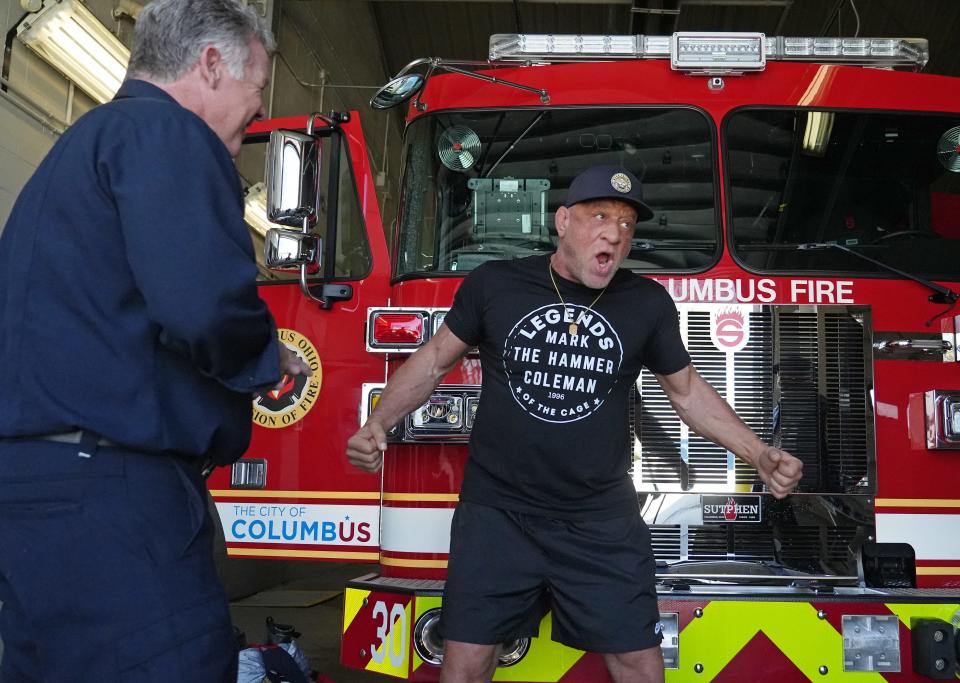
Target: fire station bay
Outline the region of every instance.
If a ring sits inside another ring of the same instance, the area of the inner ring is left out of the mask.
[[[806,681],[911,682],[960,679],[960,47],[955,0],[0,0],[6,39],[0,86],[0,600],[0,681],[452,682],[593,683]]]

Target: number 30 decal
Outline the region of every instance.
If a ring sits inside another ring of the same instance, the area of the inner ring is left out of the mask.
[[[407,622],[404,604],[394,603],[389,611],[384,601],[377,601],[373,610],[373,619],[378,622],[376,635],[378,642],[371,645],[371,656],[374,662],[381,665],[388,656],[392,666],[399,669],[403,667],[406,654],[407,640]]]

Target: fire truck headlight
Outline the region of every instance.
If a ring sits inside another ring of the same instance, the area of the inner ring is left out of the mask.
[[[437,330],[441,327],[444,322],[447,311],[439,311],[433,313],[431,319],[431,333],[436,334]]]
[[[960,450],[960,392],[954,391],[932,390],[925,393],[926,442],[929,449],[943,449]]]
[[[426,663],[432,666],[440,666],[443,660],[445,643],[443,638],[439,635],[438,630],[441,608],[434,608],[423,613],[418,619],[414,628],[413,640],[414,648],[420,658]],[[505,643],[498,660],[498,666],[503,667],[513,666],[523,659],[529,650],[530,646],[530,639],[525,637]]]
[[[530,638],[524,637],[504,644],[503,649],[499,657],[498,666],[503,667],[513,666],[523,659],[530,647]]]
[[[440,608],[435,608],[427,611],[419,617],[415,625],[413,641],[416,652],[425,663],[434,666],[440,666],[443,660],[444,642],[437,629],[440,615]]]
[[[463,430],[464,414],[464,396],[460,394],[455,394],[440,392],[432,395],[428,401],[410,415],[408,426],[412,435],[424,437],[439,437],[456,434],[465,435]]]
[[[947,407],[948,415],[946,420],[948,436],[954,439],[960,438],[960,402],[950,402]]]

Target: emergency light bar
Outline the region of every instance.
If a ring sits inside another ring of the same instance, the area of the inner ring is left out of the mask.
[[[493,61],[578,61],[628,59],[670,59],[672,69],[696,73],[738,73],[763,69],[767,60],[784,61],[803,61],[904,69],[919,71],[925,66],[929,58],[928,40],[918,38],[891,38],[767,37],[761,33],[715,32],[678,32],[671,36],[621,35],[497,34],[491,36],[489,43],[489,58]]]
[[[716,33],[676,33],[671,37],[671,69],[684,71],[710,69],[720,69],[740,72],[762,70],[766,63],[765,35],[761,33],[749,34],[715,34]]]

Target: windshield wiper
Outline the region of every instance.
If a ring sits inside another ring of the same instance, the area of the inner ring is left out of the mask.
[[[944,304],[953,304],[960,298],[960,294],[948,288],[916,275],[903,271],[848,247],[834,242],[811,242],[796,245],[797,250],[819,250],[832,248],[852,255],[888,271],[914,281],[931,289],[934,293],[927,298],[930,302]]]
[[[485,178],[489,177],[492,172],[515,147],[545,115],[547,111],[541,111],[534,119],[511,143],[496,161],[481,177]]]
[[[680,251],[695,250],[700,251],[716,249],[716,242],[709,240],[659,240],[635,239],[632,244],[631,251],[642,251],[640,252],[663,250],[676,250]]]
[[[951,289],[916,275],[904,271],[845,246],[834,242],[812,242],[810,243],[788,244],[754,244],[738,245],[737,249],[753,251],[811,251],[829,249],[835,249],[852,255],[862,260],[870,263],[884,270],[921,284],[934,292],[927,298],[931,303],[954,304],[960,299],[960,294]]]

